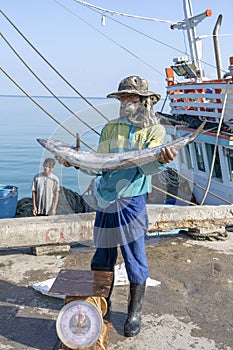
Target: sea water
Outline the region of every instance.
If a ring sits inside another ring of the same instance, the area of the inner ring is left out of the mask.
[[[75,137],[63,128],[59,123],[66,127],[73,134],[79,133],[79,135],[84,142],[93,148],[97,146],[100,132],[106,121],[117,116],[119,105],[116,101],[104,98],[88,98],[88,101],[97,108],[100,113],[96,112],[89,104],[79,97],[62,97],[60,98],[66,107],[62,106],[54,97],[32,97],[45,111],[44,111],[26,96],[0,96],[0,184],[9,185],[18,187],[18,198],[31,197],[31,186],[34,175],[41,171],[44,159],[53,155],[43,149],[36,140],[38,138],[54,138],[59,139],[70,144],[75,144]],[[85,175],[72,167],[66,168],[57,163],[53,171],[60,179],[61,185],[78,193],[84,193],[90,184],[92,177]],[[89,149],[81,143],[81,149]],[[89,125],[99,133],[90,130]],[[79,119],[73,115],[73,113],[81,117]],[[85,121],[86,125],[81,120]]]
[[[119,103],[110,99],[102,98],[88,98],[88,100],[97,110],[97,111],[80,97],[64,97],[60,98],[65,105],[73,112],[71,113],[54,98],[50,97],[32,97],[45,111],[44,111],[26,96],[0,96],[0,184],[18,187],[18,199],[31,197],[31,186],[34,175],[41,171],[44,159],[53,155],[42,148],[36,140],[38,138],[55,138],[75,146],[75,137],[70,134],[67,130],[71,131],[74,134],[79,133],[80,139],[95,150],[97,146],[100,132],[106,121],[118,117],[119,113]],[[66,168],[57,162],[53,172],[59,177],[61,185],[80,194],[85,193],[92,182],[93,178],[72,167]],[[81,149],[91,151],[88,147],[81,143]],[[147,238],[160,235],[157,231],[153,234],[150,234]],[[178,233],[176,231],[163,233],[164,234]],[[73,113],[80,118],[75,117]],[[81,120],[85,121],[85,125]],[[66,127],[67,131],[62,126]]]

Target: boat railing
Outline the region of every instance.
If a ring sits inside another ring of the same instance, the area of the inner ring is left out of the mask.
[[[225,123],[233,123],[233,81],[227,82],[225,79],[217,82],[199,83],[181,83],[168,86],[167,88],[169,95],[171,113],[174,115],[186,115],[195,116],[201,119],[206,119],[209,121],[218,122],[224,112],[223,119]]]

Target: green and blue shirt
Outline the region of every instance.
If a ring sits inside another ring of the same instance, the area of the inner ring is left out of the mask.
[[[133,168],[125,169],[109,172],[103,172],[96,180],[95,192],[96,198],[100,207],[106,207],[117,199],[138,196],[148,193],[152,191],[151,179],[152,175],[163,170],[165,166],[156,161],[140,166],[135,165]],[[118,153],[159,146],[163,143],[165,135],[165,129],[162,125],[158,124],[143,128],[139,128],[129,123],[127,119],[121,117],[107,123],[102,130],[98,148],[98,153]]]

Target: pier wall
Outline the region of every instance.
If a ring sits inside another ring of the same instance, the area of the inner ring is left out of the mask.
[[[93,240],[93,228],[95,213],[84,213],[82,214],[76,214],[62,215],[43,217],[32,217],[5,219],[0,219],[0,248],[48,245],[72,243],[77,242],[84,244]],[[149,218],[149,226],[148,233],[169,231],[176,229],[201,229],[207,232],[218,230],[227,226],[233,226],[233,205],[213,206],[177,206],[165,208],[152,205],[148,205],[147,209]]]

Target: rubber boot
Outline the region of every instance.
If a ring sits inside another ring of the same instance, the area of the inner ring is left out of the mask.
[[[128,316],[124,326],[124,333],[126,337],[131,337],[135,336],[140,332],[141,326],[141,314],[144,297],[145,291],[146,282],[143,282],[145,283],[139,285],[137,284],[130,283],[130,298],[128,306]]]

